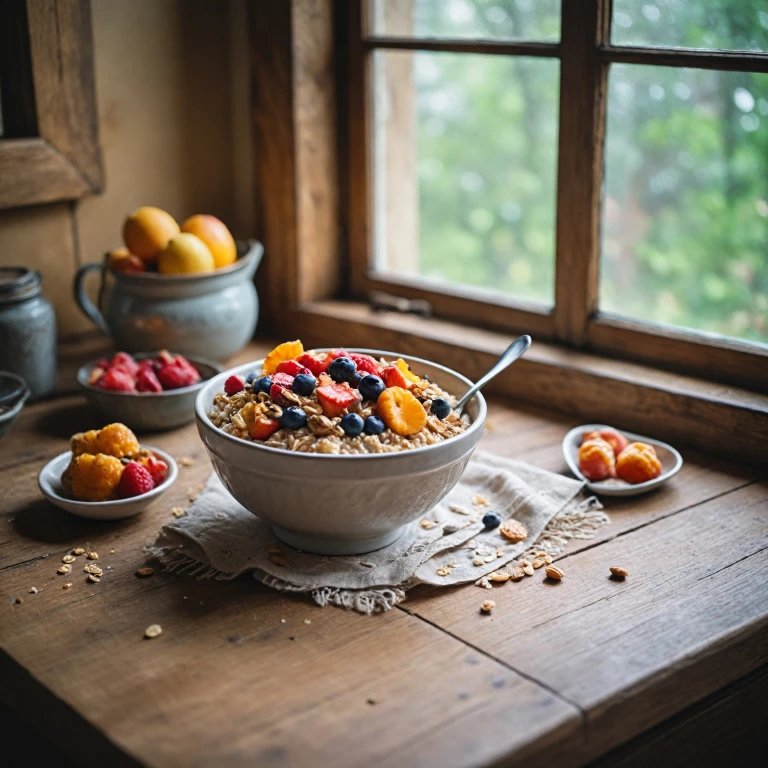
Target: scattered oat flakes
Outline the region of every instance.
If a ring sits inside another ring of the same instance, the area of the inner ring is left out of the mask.
[[[547,554],[545,554],[544,558],[543,558],[546,564],[551,564],[553,561],[553,559],[551,555]]]
[[[102,568],[94,564],[85,564],[83,571],[88,574],[91,574],[99,576],[103,575],[103,571]]]
[[[492,589],[492,585],[488,579],[487,577],[483,577],[477,582],[477,586],[487,589]]]
[[[85,549],[81,547],[77,547],[72,550],[72,553],[77,556],[81,555],[85,553]]]
[[[488,575],[488,579],[492,582],[500,582],[502,583],[508,581],[512,575],[510,573],[502,571],[495,571]]]
[[[116,551],[114,548],[112,549],[110,549],[109,552],[110,555],[114,555]]]
[[[486,506],[489,504],[489,500],[483,494],[477,494],[472,497],[472,503],[477,506]]]
[[[546,563],[545,559],[537,557],[533,560],[532,565],[533,569],[538,569],[545,565]]]
[[[374,568],[375,564],[363,561],[359,561],[359,565],[369,568]]]
[[[186,514],[186,510],[179,506],[177,506],[172,508],[171,513],[172,513],[174,517],[179,518],[185,515]]]
[[[524,568],[529,565],[531,565],[531,562],[527,559],[525,558],[520,560],[520,565]]]
[[[499,531],[503,536],[515,543],[525,540],[528,535],[527,529],[522,524],[517,521],[512,519],[508,519],[501,524]]]
[[[99,583],[101,578],[100,575],[89,573],[87,576],[87,580],[92,583]]]
[[[281,618],[280,622],[283,624],[284,624],[288,621],[284,618]]]
[[[558,581],[562,579],[564,575],[564,573],[561,569],[556,566],[552,565],[547,565],[545,568],[545,573],[547,578]]]
[[[67,564],[65,564],[58,567],[57,572],[58,573],[63,575],[69,573],[71,570],[71,565]]]
[[[499,558],[504,556],[505,552],[503,548],[499,547],[496,551],[496,557]]]
[[[86,553],[86,555],[87,559],[92,560],[98,560],[99,556],[97,552],[93,551]]]
[[[307,625],[311,624],[311,620],[309,619],[304,619],[304,624]]]
[[[62,587],[64,590],[69,589],[72,587],[72,583],[65,583]]]
[[[452,512],[463,515],[469,515],[470,513],[461,507],[457,505],[449,505],[448,509]]]
[[[420,521],[421,528],[428,530],[435,528],[438,524],[436,521],[430,520],[425,519]]]
[[[527,564],[522,567],[523,570],[526,576],[531,576],[534,574],[534,569],[532,565],[531,564]]]
[[[482,566],[485,562],[484,558],[480,557],[475,557],[473,560],[473,565],[478,566]]]
[[[157,637],[162,633],[162,627],[158,624],[154,624],[149,626],[145,629],[144,638],[151,639]]]
[[[14,602],[17,604],[22,604],[23,602],[23,598],[21,597],[16,597]]]
[[[70,564],[74,562],[75,562],[76,558],[74,556],[70,555],[64,555],[62,559],[63,564],[64,563]]]
[[[486,563],[490,563],[497,559],[495,554],[491,554],[484,557],[484,562]]]
[[[620,580],[625,579],[629,574],[628,570],[622,567],[618,566],[611,566],[609,570],[613,578]]]
[[[496,603],[492,600],[485,600],[481,605],[481,611],[485,613],[490,613],[495,607]]]
[[[518,581],[522,580],[525,576],[525,572],[522,567],[516,566],[510,569],[510,577],[512,581]]]
[[[194,465],[194,460],[190,457],[182,457],[177,462],[179,466],[184,467],[188,467]]]
[[[436,574],[440,576],[447,576],[451,574],[451,569],[445,566],[441,566],[436,569]]]
[[[36,594],[39,592],[38,588],[37,588],[33,586],[29,589],[30,594]]]
[[[535,557],[539,558],[543,558],[547,556],[547,553],[543,551],[537,551],[539,552],[535,552]]]
[[[283,558],[275,554],[272,554],[269,559],[272,563],[281,567],[287,567],[287,561]]]
[[[136,576],[142,578],[148,577],[153,575],[154,571],[152,567],[141,567],[136,572]]]
[[[198,484],[187,489],[187,494],[190,501],[194,501],[197,497],[204,487],[202,484]]]
[[[267,548],[267,552],[271,554],[280,554],[282,551],[279,547],[273,544],[269,544]]]

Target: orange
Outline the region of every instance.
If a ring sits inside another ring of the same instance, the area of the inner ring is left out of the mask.
[[[201,239],[191,233],[180,233],[171,239],[158,256],[158,271],[165,274],[187,274],[209,272],[215,270],[215,262],[209,249]]]
[[[285,342],[279,345],[270,352],[265,359],[263,365],[263,370],[265,374],[271,374],[275,373],[279,364],[284,361],[291,360],[303,354],[304,350],[302,342],[299,340],[289,342]]]
[[[181,232],[194,234],[202,240],[209,248],[213,256],[216,269],[231,265],[237,258],[237,254],[235,241],[226,225],[214,216],[205,214],[197,214],[184,221],[181,226]]]
[[[178,234],[180,230],[178,224],[167,212],[155,207],[147,206],[136,209],[126,220],[123,226],[123,239],[130,252],[146,260],[151,261],[163,250],[171,238]]]
[[[388,388],[380,395],[376,404],[376,411],[390,430],[401,436],[414,435],[423,429],[427,421],[427,414],[421,402],[407,390],[396,386]]]
[[[631,484],[638,484],[658,477],[661,473],[662,467],[654,448],[649,443],[635,442],[628,445],[621,453],[616,462],[616,474],[623,480]]]
[[[403,374],[405,378],[409,381],[413,383],[419,382],[421,380],[420,377],[413,373],[410,368],[408,364],[400,357],[396,362],[396,366]]]

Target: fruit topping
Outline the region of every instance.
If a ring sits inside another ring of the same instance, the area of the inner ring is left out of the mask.
[[[445,419],[451,412],[451,404],[444,398],[435,398],[432,402],[430,408],[431,412],[439,419]]]
[[[317,379],[310,373],[300,373],[295,378],[292,385],[292,389],[296,394],[307,397],[311,395],[317,385]]]
[[[176,389],[193,385],[200,381],[200,374],[194,366],[181,355],[171,356],[167,354],[162,359],[162,363],[157,372],[157,377],[165,390]]]
[[[319,353],[312,350],[301,355],[297,359],[298,363],[309,370],[316,377],[325,372],[328,367],[334,358],[330,353]]]
[[[359,385],[360,381],[361,381],[365,374],[357,370],[349,381],[350,387],[357,389]]]
[[[276,373],[278,366],[281,362],[297,358],[303,354],[303,346],[300,340],[284,342],[273,349],[267,356],[264,361],[263,368],[264,373],[269,374]]]
[[[77,433],[71,437],[71,450],[74,457],[83,454],[107,454],[119,459],[124,457],[132,458],[140,452],[140,445],[135,435],[126,425],[119,423],[112,423],[99,430],[90,430],[84,433]]]
[[[139,365],[131,355],[125,352],[118,352],[113,357],[109,364],[109,368],[121,368],[133,376],[135,376],[139,369]]]
[[[96,382],[94,386],[107,390],[113,391],[132,392],[136,390],[136,384],[134,375],[122,368],[117,367],[108,369]]]
[[[224,386],[224,390],[227,395],[231,397],[239,392],[243,391],[245,382],[242,376],[232,375],[226,379]]]
[[[597,481],[616,477],[615,458],[613,449],[610,444],[600,438],[596,438],[584,442],[579,449],[578,455],[580,472],[590,481]]]
[[[482,521],[483,524],[486,529],[494,529],[500,526],[502,521],[500,516],[497,512],[489,511],[483,516]]]
[[[662,471],[662,466],[652,445],[640,442],[635,442],[628,445],[621,453],[616,462],[616,473],[619,478],[631,484],[638,484],[658,477]]]
[[[257,393],[262,392],[269,394],[273,383],[272,377],[268,376],[262,376],[256,380],[253,384],[253,391]]]
[[[364,424],[364,432],[368,435],[378,435],[384,432],[386,428],[386,426],[380,417],[373,415],[366,418]]]
[[[327,370],[332,379],[338,383],[349,382],[356,372],[356,366],[354,361],[348,357],[343,356],[337,358],[332,361]]]
[[[73,456],[69,465],[62,475],[62,485],[67,495],[77,500],[89,502],[102,502],[110,499],[118,486],[124,471],[124,466],[120,459],[103,453],[84,453]]]
[[[299,363],[295,360],[288,360],[279,363],[276,370],[280,373],[286,373],[295,377],[300,374],[305,373],[311,373],[310,370]]]
[[[404,374],[397,366],[393,364],[383,369],[381,373],[381,377],[387,388],[394,387],[405,389],[409,389],[412,383],[406,378]]]
[[[341,416],[353,405],[360,402],[361,398],[360,394],[345,382],[338,384],[331,384],[318,387],[316,391],[318,399],[322,407],[324,415],[330,418]]]
[[[387,388],[379,397],[376,406],[377,412],[389,429],[399,435],[406,436],[415,434],[423,429],[427,421],[427,415],[421,402],[411,393],[406,389],[396,386]]]
[[[166,462],[152,454],[143,456],[138,460],[140,464],[146,468],[152,478],[155,487],[161,485],[166,479],[168,470],[168,466]]]
[[[291,390],[294,378],[286,373],[276,373],[271,379],[272,383],[269,392],[270,397],[272,401],[280,405],[285,406],[290,405],[290,401],[283,397],[284,390]]]
[[[139,392],[161,392],[163,388],[150,362],[146,364],[142,363],[136,375],[136,390]]]
[[[358,371],[369,374],[378,375],[381,369],[381,367],[377,361],[372,357],[368,355],[359,353],[350,353],[349,356],[355,363]]]
[[[266,440],[280,427],[280,423],[277,420],[265,417],[258,417],[251,425],[249,431],[250,436],[256,440]]]
[[[146,467],[137,462],[129,462],[125,467],[117,487],[117,495],[121,498],[130,498],[142,495],[152,490],[155,486],[152,476]]]
[[[590,432],[585,432],[582,439],[582,443],[595,438],[601,438],[610,444],[614,451],[616,457],[627,447],[629,440],[614,429],[607,428],[602,430]]]
[[[305,426],[307,421],[307,417],[305,411],[299,407],[295,406],[290,406],[283,411],[280,421],[282,427],[289,429],[299,429]]]
[[[358,389],[363,399],[372,401],[375,403],[380,395],[385,390],[386,386],[383,380],[378,375],[367,375],[363,377],[358,385]]]
[[[250,372],[247,376],[245,380],[247,384],[252,384],[261,377],[260,371],[254,371],[256,370]]]
[[[364,428],[364,422],[361,416],[355,413],[349,413],[341,418],[340,426],[347,436],[351,437],[355,437],[361,434]]]
[[[411,371],[410,367],[401,357],[395,363],[396,367],[400,370],[408,381],[412,383],[416,383],[421,381],[420,377],[415,374]]]

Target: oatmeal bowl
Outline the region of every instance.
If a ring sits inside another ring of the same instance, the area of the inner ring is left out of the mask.
[[[421,518],[451,490],[458,481],[481,436],[486,418],[486,402],[480,393],[471,399],[460,416],[453,407],[472,384],[463,376],[437,363],[380,350],[356,349],[323,349],[304,351],[300,341],[281,344],[264,359],[233,368],[211,379],[199,392],[195,406],[197,426],[216,473],[234,498],[252,513],[269,522],[277,538],[302,551],[332,555],[358,554],[377,550],[396,541],[409,523]]]

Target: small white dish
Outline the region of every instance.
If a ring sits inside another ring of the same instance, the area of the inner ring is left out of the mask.
[[[143,511],[156,499],[171,487],[178,474],[178,467],[172,456],[156,447],[142,445],[168,464],[168,472],[165,481],[148,493],[128,499],[120,499],[102,502],[85,502],[73,500],[64,496],[61,481],[61,476],[71,460],[71,451],[60,454],[45,465],[39,474],[38,481],[41,492],[52,504],[73,514],[85,518],[103,520],[118,520],[136,515]]]
[[[683,462],[682,456],[676,449],[666,443],[644,436],[621,430],[617,430],[631,442],[644,442],[653,446],[662,465],[662,472],[659,477],[642,483],[632,485],[616,478],[595,482],[589,481],[579,470],[578,454],[584,432],[615,428],[600,424],[588,424],[576,427],[567,433],[562,444],[564,458],[571,472],[579,479],[585,481],[588,489],[594,493],[606,496],[634,496],[650,491],[672,478],[681,469]]]

